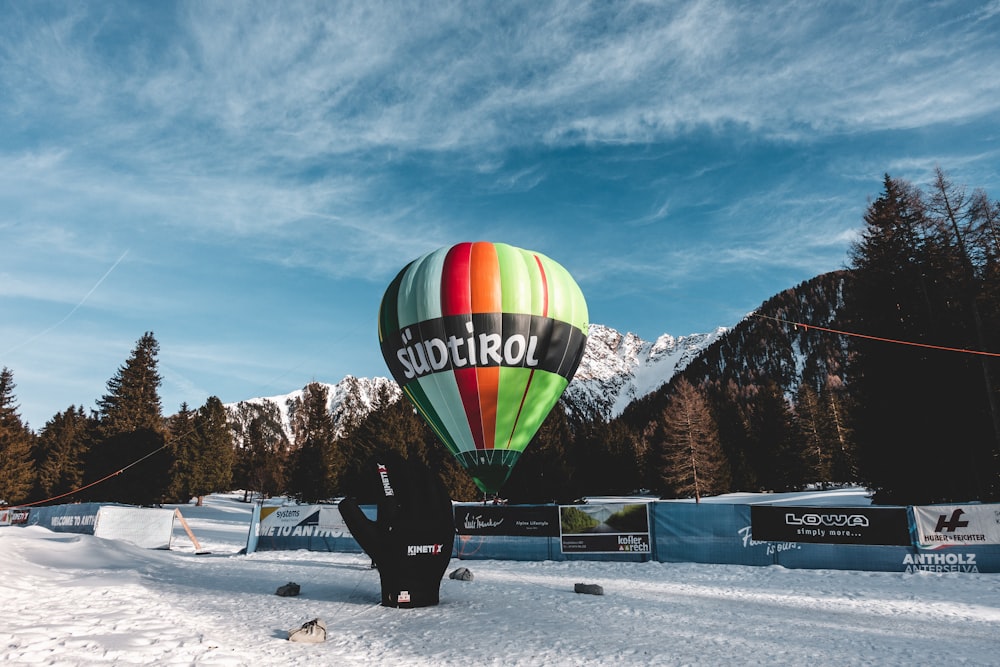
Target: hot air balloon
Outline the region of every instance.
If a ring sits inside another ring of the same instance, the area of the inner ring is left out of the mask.
[[[434,432],[468,472],[484,495],[497,494],[524,450],[572,378],[582,358],[588,333],[588,311],[582,292],[565,268],[542,254],[500,243],[472,242],[441,248],[415,259],[398,274],[386,290],[380,308],[378,330],[382,353],[393,377]]]

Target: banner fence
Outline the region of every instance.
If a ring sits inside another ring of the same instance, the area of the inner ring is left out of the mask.
[[[454,504],[456,534],[454,558],[541,561],[575,560],[689,562],[761,566],[778,565],[789,568],[906,572],[1000,572],[1000,504],[937,505],[913,507],[823,507],[764,505],[738,505],[673,501],[593,503],[578,505],[486,505],[479,503]],[[342,521],[337,505],[259,506],[254,508],[246,552],[299,549],[354,553],[363,552]],[[39,525],[58,532],[94,534],[98,512],[108,504],[84,503],[58,506],[4,509],[0,517],[0,526]],[[369,519],[376,519],[376,506],[362,507]]]
[[[1000,505],[958,505],[918,507],[825,507],[699,503],[673,501],[590,503],[579,505],[498,505],[475,503],[454,504],[457,537],[452,557],[470,560],[578,560],[690,562],[760,566],[775,565],[798,569],[831,569],[900,572],[1000,572]],[[361,549],[346,530],[319,531],[320,510],[337,512],[335,505],[264,508],[265,518],[256,520],[247,549],[310,549],[361,553]],[[297,508],[297,514],[277,518],[277,510]],[[363,507],[369,518],[376,518],[375,506]]]
[[[132,506],[113,503],[75,503],[71,504],[23,508],[12,507],[0,513],[0,525],[40,526],[56,532],[95,535],[102,538],[123,540],[144,548],[169,549],[175,510]]]

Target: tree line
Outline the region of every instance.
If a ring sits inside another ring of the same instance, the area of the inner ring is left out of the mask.
[[[654,471],[650,488],[673,497],[732,491],[788,491],[833,482],[863,484],[872,490],[876,504],[907,504],[1000,500],[1000,204],[981,190],[967,191],[937,169],[931,182],[922,188],[886,174],[881,194],[867,207],[860,236],[851,248],[849,269],[819,277],[795,290],[778,295],[719,343],[738,354],[704,354],[666,387],[622,416],[642,469]]]
[[[775,296],[663,387],[635,403],[615,420],[588,419],[560,402],[545,421],[501,492],[512,502],[568,502],[585,495],[617,495],[644,491],[664,497],[700,497],[733,491],[784,491],[842,483],[867,484],[876,502],[900,504],[1000,499],[1000,361],[1000,205],[981,190],[966,192],[939,170],[924,189],[886,175],[880,195],[867,206],[860,236],[851,248],[848,266]],[[36,435],[18,417],[12,370],[0,372],[0,502],[95,500],[137,503],[180,502],[236,487],[263,496],[287,494],[308,502],[346,495],[372,498],[371,475],[362,474],[367,463],[390,451],[425,462],[440,473],[455,500],[480,500],[476,487],[407,402],[383,388],[370,412],[341,425],[334,422],[326,386],[313,382],[288,405],[289,438],[278,407],[265,401],[240,403],[232,420],[217,397],[164,418],[158,394],[157,343],[151,331],[143,336],[90,414],[75,405],[51,418]]]
[[[159,395],[158,343],[151,331],[143,334],[127,360],[107,383],[107,391],[89,414],[81,406],[72,406],[50,418],[36,435],[23,424],[17,412],[12,371],[5,367],[0,372],[0,500],[6,503],[104,501],[144,505],[187,501],[230,486],[236,453],[224,406],[217,397],[211,397],[196,411],[183,404],[177,413],[165,419]]]

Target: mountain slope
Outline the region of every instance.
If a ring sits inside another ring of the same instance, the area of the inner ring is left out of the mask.
[[[846,382],[847,338],[814,327],[836,328],[843,303],[844,284],[851,274],[847,271],[836,271],[818,276],[773,296],[735,326],[719,336],[678,373],[697,386],[705,384],[719,388],[729,385],[745,388],[772,382],[788,397],[792,397],[804,383],[819,391],[823,386],[840,387]],[[665,406],[669,399],[670,386],[662,387],[629,404],[622,414],[630,423],[644,423]]]
[[[650,343],[631,333],[623,334],[609,327],[594,323],[591,328],[584,357],[563,398],[568,411],[577,417],[587,420],[599,419],[608,420],[620,415],[629,404],[664,385],[678,372],[682,370],[705,349],[725,333],[727,329],[720,327],[711,333],[674,337],[666,333]]]
[[[344,435],[344,429],[352,420],[363,418],[375,407],[377,397],[381,394],[387,394],[395,400],[402,394],[395,382],[384,377],[368,378],[357,378],[353,376],[347,376],[336,384],[319,383],[327,388],[327,410],[333,415],[337,438]],[[293,406],[302,399],[305,387],[283,395],[253,398],[225,405],[231,424],[238,424],[242,427],[237,432],[246,432],[245,426],[242,422],[247,414],[253,414],[242,407],[257,405],[265,406],[269,405],[278,411],[283,429],[289,441],[293,442],[291,423]]]
[[[694,383],[706,380],[725,382],[731,380],[742,386],[768,380],[774,381],[788,394],[793,394],[804,381],[817,389],[828,382],[843,383],[847,351],[847,338],[819,330],[813,327],[835,328],[842,308],[844,285],[850,274],[846,271],[836,271],[813,278],[768,299],[757,310],[720,338],[685,369],[685,375]]]

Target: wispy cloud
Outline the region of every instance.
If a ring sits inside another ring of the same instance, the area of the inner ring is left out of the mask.
[[[100,48],[114,11],[100,22],[67,15],[42,26],[29,22],[4,55],[45,85],[20,86],[19,110],[45,102],[79,100],[78,116],[142,114],[143,127],[189,127],[192,145],[205,141],[258,149],[258,157],[339,154],[381,146],[438,150],[462,147],[504,147],[548,137],[550,141],[648,141],[666,138],[693,126],[737,123],[782,136],[804,136],[811,131],[904,127],[963,119],[997,111],[1000,82],[981,68],[996,15],[970,15],[960,27],[961,37],[935,40],[934,27],[949,7],[913,12],[908,4],[829,9],[783,3],[743,5],[704,0],[657,10],[641,5],[556,3],[469,7],[435,4],[395,6],[389,13],[356,6],[189,5],[174,19],[187,36],[158,51],[153,24],[140,33],[128,61],[109,62]]]
[[[5,104],[10,116],[29,124],[34,110],[58,109],[58,121],[42,155],[101,174],[110,198],[120,202],[171,199],[182,213],[172,223],[200,230],[219,226],[256,233],[297,221],[302,210],[347,220],[351,202],[372,200],[375,183],[354,175],[359,150],[369,170],[380,151],[469,150],[490,154],[544,140],[552,143],[665,141],[696,127],[744,126],[775,137],[811,140],[819,133],[914,127],[1000,113],[1000,78],[983,69],[995,13],[968,14],[959,28],[962,39],[934,40],[934,25],[949,8],[913,12],[904,4],[826,10],[784,3],[743,5],[707,0],[658,9],[640,4],[530,3],[504,6],[400,5],[387,12],[352,5],[180,5],[171,19],[180,36],[164,45],[153,21],[132,10],[141,26],[126,48],[111,49],[118,7],[95,16],[78,9],[40,21],[27,10],[17,11],[9,27],[0,75],[13,95]],[[295,182],[296,174],[319,167],[325,172],[317,186]],[[520,173],[515,186],[530,188],[542,171]],[[127,172],[143,179],[142,188],[122,177]],[[93,178],[78,190],[97,192]]]
[[[84,304],[87,300],[100,286],[105,280],[118,266],[125,258],[128,253],[127,249],[108,269],[64,317],[47,328],[4,351],[0,356],[4,356],[29,344],[37,340],[62,325],[74,315]]]
[[[670,201],[667,200],[648,213],[638,218],[626,221],[623,224],[629,227],[643,227],[663,220],[667,218],[670,210]]]

